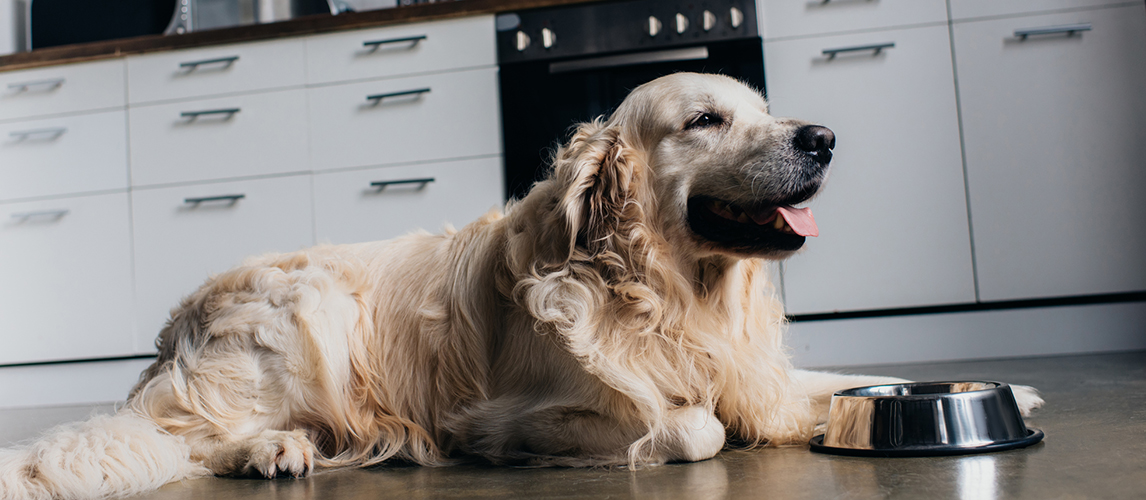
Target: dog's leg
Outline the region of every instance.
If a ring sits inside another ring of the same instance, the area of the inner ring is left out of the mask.
[[[794,370],[791,375],[799,393],[806,394],[810,401],[812,410],[816,417],[815,421],[818,425],[827,421],[831,397],[835,392],[846,389],[873,385],[896,384],[910,382],[907,380],[893,377],[858,375],[846,375],[833,373],[802,370]]]
[[[305,476],[313,470],[316,452],[314,446],[304,430],[285,431],[265,430],[256,435],[239,438],[220,438],[216,437],[188,440],[191,447],[191,458],[201,463],[217,475],[234,476],[258,476],[273,478],[279,475],[288,475],[296,477]]]

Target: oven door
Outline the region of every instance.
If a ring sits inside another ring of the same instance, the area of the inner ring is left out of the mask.
[[[658,77],[677,72],[719,73],[735,78],[764,91],[762,41],[756,37],[695,46],[563,60],[503,64],[500,69],[502,115],[506,176],[506,195],[511,198],[523,198],[533,183],[547,174],[551,158],[558,146],[568,139],[574,125],[609,113],[616,108],[632,89]]]

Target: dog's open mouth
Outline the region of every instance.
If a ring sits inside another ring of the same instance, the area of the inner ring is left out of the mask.
[[[809,208],[797,208],[783,204],[767,204],[745,207],[712,197],[697,196],[689,199],[688,213],[690,227],[697,235],[723,248],[737,252],[758,253],[773,251],[792,251],[800,248],[808,236],[818,236],[818,229]]]

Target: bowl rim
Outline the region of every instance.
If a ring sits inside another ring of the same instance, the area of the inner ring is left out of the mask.
[[[988,380],[949,380],[947,381],[924,381],[889,384],[880,384],[843,389],[833,393],[832,398],[893,399],[938,399],[980,394],[999,391],[1005,388],[1013,394],[1008,383]],[[990,385],[992,386],[968,391],[944,393],[904,394],[848,394],[852,392],[882,387],[896,387],[921,386],[947,384],[966,384],[975,383]]]

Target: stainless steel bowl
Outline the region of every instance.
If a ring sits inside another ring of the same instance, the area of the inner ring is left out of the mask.
[[[810,443],[813,451],[836,454],[870,456],[926,456],[968,454],[1024,447],[1038,442],[1044,437],[1042,432],[1025,426],[1009,384],[985,381],[931,382],[863,387],[839,391],[832,396],[825,434],[813,437]]]

